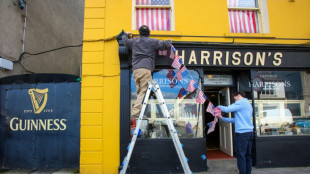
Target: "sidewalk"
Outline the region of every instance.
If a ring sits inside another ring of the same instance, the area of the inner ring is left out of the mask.
[[[208,160],[208,165],[209,169],[207,172],[203,172],[195,173],[196,174],[238,174],[237,163],[236,159],[235,158],[233,159],[227,159],[221,160],[223,159],[215,160]],[[253,167],[252,170],[252,174],[290,174],[294,173],[301,174],[309,174],[310,172],[310,167],[292,167],[272,168],[257,168]]]
[[[206,172],[200,172],[194,174],[238,174],[237,163],[236,159],[219,159],[217,160],[208,160],[208,164],[209,170]],[[252,172],[252,174],[290,174],[294,173],[299,174],[309,174],[310,172],[310,167],[293,167],[271,168],[257,168],[253,167]],[[11,170],[2,172],[0,171],[1,174],[54,174],[78,174],[78,169],[58,169],[60,170],[46,171],[48,170],[43,171],[21,170]]]

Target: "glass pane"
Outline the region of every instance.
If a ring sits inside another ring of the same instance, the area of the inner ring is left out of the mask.
[[[229,10],[229,16],[230,32],[233,33],[259,33],[258,19],[257,12],[253,11],[241,10]]]
[[[167,107],[176,129],[178,130],[178,134],[180,138],[199,137],[203,137],[202,105],[197,104],[195,97],[197,93],[190,94],[189,92],[185,94],[179,94],[182,88],[186,89],[188,84],[192,78],[197,84],[199,80],[199,75],[196,71],[192,70],[188,70],[190,74],[184,77],[179,81],[175,79],[171,80],[167,77],[169,70],[165,69],[154,73],[152,78],[157,81],[161,89]],[[141,131],[144,133],[139,137],[150,138],[170,138],[170,137],[165,117],[161,111],[160,106],[157,100],[152,96],[148,101],[148,103],[145,116],[147,116],[145,130]],[[135,84],[133,76],[131,78],[131,107],[135,103],[136,97],[136,91]],[[175,74],[178,70],[174,70]]]
[[[257,8],[258,6],[257,0],[227,0],[228,7],[236,7],[251,8]]]
[[[158,8],[154,9],[150,8],[139,8],[137,9],[136,10],[136,29],[138,30],[140,26],[145,25],[146,25],[151,29],[149,30],[162,31],[170,31],[171,29],[171,20],[170,9]]]
[[[303,71],[254,71],[252,78],[253,78],[252,86],[254,91],[255,111],[256,128],[259,136],[280,136],[303,135],[310,135],[310,95],[309,97],[310,90],[306,86],[306,82],[310,80],[310,75]],[[251,87],[251,83],[249,83],[249,87]]]
[[[136,0],[136,5],[170,5],[170,0]]]

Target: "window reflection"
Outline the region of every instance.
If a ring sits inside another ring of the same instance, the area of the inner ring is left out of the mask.
[[[190,138],[203,137],[202,105],[198,104],[195,99],[196,93],[188,93],[184,96],[180,96],[179,93],[182,88],[186,88],[188,84],[192,78],[200,85],[199,74],[193,70],[188,70],[191,76],[186,76],[178,82],[176,79],[171,80],[167,77],[168,69],[164,69],[154,73],[152,78],[157,81],[159,85],[165,101],[167,107],[175,128],[178,132],[179,138]],[[151,96],[148,103],[145,113],[146,118],[143,120],[144,126],[140,128],[142,132],[139,138],[170,138],[169,132],[165,117],[161,111],[160,106],[155,96]],[[136,91],[135,84],[133,76],[131,78],[131,106],[133,106],[135,102],[136,98]]]
[[[307,88],[305,83],[310,80],[310,75],[305,72],[293,71],[255,71],[253,78],[252,86],[254,90],[255,111],[255,115],[257,134],[260,136],[275,136],[306,135],[310,135],[310,102],[309,89]],[[248,87],[251,87],[250,82]]]

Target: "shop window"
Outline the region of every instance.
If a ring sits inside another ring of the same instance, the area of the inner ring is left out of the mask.
[[[149,26],[150,30],[155,31],[173,31],[174,29],[174,0],[133,0],[133,6],[132,25],[132,29],[134,30],[138,30],[140,26],[145,25]]]
[[[269,24],[266,0],[227,0],[228,8],[229,22],[230,32],[233,33],[269,33]]]
[[[153,79],[157,81],[159,85],[169,112],[175,127],[178,131],[179,138],[199,138],[203,137],[203,132],[204,128],[202,116],[202,105],[196,102],[196,93],[184,93],[180,96],[180,92],[182,88],[186,89],[189,82],[192,78],[200,85],[199,75],[196,71],[192,70],[188,70],[190,75],[184,77],[179,81],[176,79],[170,80],[167,76],[169,69],[164,69],[157,72],[153,73]],[[166,120],[161,110],[157,99],[151,97],[148,101],[147,107],[144,114],[147,118],[143,120],[140,138],[170,138],[170,136],[166,122]],[[132,74],[131,79],[131,109],[134,104],[136,100],[136,91],[134,79]],[[174,70],[176,74],[177,70]],[[135,125],[131,125],[132,128]]]
[[[283,136],[306,135],[310,135],[310,94],[309,96],[310,91],[306,86],[306,82],[310,80],[310,76],[308,73],[301,71],[253,71],[252,76],[254,80],[252,81],[254,95],[255,109],[254,107],[256,126],[258,136]]]

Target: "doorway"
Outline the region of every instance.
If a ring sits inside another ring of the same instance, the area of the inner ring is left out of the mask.
[[[223,122],[219,120],[216,125],[215,130],[207,135],[206,134],[207,154],[208,159],[222,159],[233,158],[233,151],[232,128],[232,124]],[[231,99],[230,92],[230,88],[228,87],[205,87],[205,91],[204,91],[207,96],[209,100],[215,107],[219,105],[222,105],[227,106],[231,104],[230,99]],[[208,128],[207,123],[208,123],[214,120],[214,116],[208,112],[206,112],[205,115],[206,125],[205,125],[207,130]],[[223,113],[221,114],[225,117],[230,117],[231,119],[231,113]],[[207,105],[209,104],[208,102]]]

